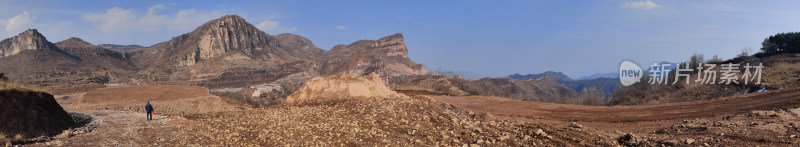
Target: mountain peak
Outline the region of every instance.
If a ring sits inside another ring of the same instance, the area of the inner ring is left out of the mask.
[[[395,33],[395,34],[384,37],[378,40],[379,42],[382,41],[391,40],[395,40],[400,39],[400,40],[404,39],[404,35],[403,37],[402,33]]]
[[[18,36],[33,36],[42,37],[44,36],[40,33],[39,33],[37,29],[29,29],[25,31]]]
[[[70,37],[70,38],[56,43],[56,45],[60,47],[64,46],[66,47],[85,48],[90,48],[95,47],[94,45],[83,40],[79,38],[75,37]]]
[[[25,31],[14,37],[6,39],[0,42],[0,55],[5,57],[17,54],[25,50],[46,49],[56,49],[55,45],[48,41],[47,41],[45,37],[35,29],[29,29]]]
[[[256,29],[257,31],[257,28],[238,15],[225,15],[225,16],[209,21],[202,25],[196,30],[194,31],[201,31],[218,30],[221,28],[225,28],[233,30],[247,30]]]
[[[237,15],[225,15],[225,16],[218,18],[217,21],[240,21],[244,22],[245,20],[241,17]]]
[[[219,56],[230,51],[240,51],[249,55],[262,50],[266,47],[274,44],[269,35],[260,30],[237,15],[227,15],[220,18],[205,23],[192,33],[199,37],[199,47],[197,51],[196,58],[203,60]]]

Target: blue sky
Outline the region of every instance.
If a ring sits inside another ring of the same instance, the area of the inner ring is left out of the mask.
[[[539,1],[236,1],[36,1],[0,1],[0,38],[12,37],[28,28],[38,28],[50,41],[55,42],[75,36],[94,44],[134,44],[149,46],[191,31],[205,22],[228,14],[239,15],[268,34],[295,33],[308,38],[321,48],[328,49],[337,44],[348,44],[361,39],[375,39],[396,33],[404,33],[411,59],[433,70],[439,69],[468,72],[484,76],[500,77],[515,73],[538,73],[550,70],[563,72],[573,78],[598,73],[615,72],[622,60],[633,60],[643,65],[656,61],[678,62],[687,60],[694,53],[704,54],[707,59],[716,54],[723,58],[731,58],[747,46],[757,52],[764,38],[777,33],[800,31],[800,1],[737,1],[717,0],[703,1],[681,0],[674,1],[654,0]]]

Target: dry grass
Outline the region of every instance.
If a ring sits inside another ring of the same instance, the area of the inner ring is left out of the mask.
[[[60,139],[65,139],[71,136],[71,131],[69,130],[64,130],[62,133],[56,136],[55,137],[55,138]]]
[[[15,140],[22,140],[23,139],[23,135],[21,134],[17,134],[12,138]]]
[[[763,70],[762,81],[762,85],[775,88],[786,87],[795,87],[800,86],[800,80],[797,79],[800,78],[800,63],[775,63],[777,64],[770,65]]]
[[[4,81],[0,80],[0,90],[9,90],[13,89],[20,90],[26,90],[42,92],[48,92],[43,88],[38,86],[26,84],[20,82],[14,81]]]
[[[0,143],[5,142],[7,139],[7,135],[5,133],[1,132],[0,133]]]

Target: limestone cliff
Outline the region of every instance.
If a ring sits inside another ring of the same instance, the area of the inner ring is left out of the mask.
[[[321,67],[320,72],[326,75],[341,73],[351,73],[362,74],[377,73],[383,76],[410,75],[416,74],[419,75],[426,75],[428,72],[422,64],[418,64],[412,61],[408,57],[408,50],[405,44],[403,35],[399,33],[376,40],[361,40],[348,45],[340,45],[336,46],[324,54],[319,60]]]
[[[29,29],[24,32],[14,37],[2,40],[0,43],[0,56],[5,57],[17,54],[25,50],[48,49],[56,49],[55,45],[46,40],[46,38],[35,29]]]

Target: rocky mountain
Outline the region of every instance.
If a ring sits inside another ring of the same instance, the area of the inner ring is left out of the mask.
[[[78,73],[72,72],[80,69],[73,68],[80,66],[80,59],[65,52],[49,41],[35,29],[30,29],[14,37],[3,40],[0,44],[0,49],[3,55],[0,59],[0,72],[6,73],[8,77],[30,83],[39,84],[48,84],[56,82],[64,83],[81,80],[80,78],[66,77],[61,77],[67,75],[73,75]]]
[[[53,44],[48,41],[35,30],[28,30],[15,37],[4,40],[0,44],[0,72],[5,72],[9,76],[19,80],[40,85],[68,85],[92,83],[165,84],[187,84],[203,86],[208,88],[243,87],[250,85],[279,82],[298,84],[313,77],[343,73],[367,74],[374,72],[383,77],[397,75],[427,74],[427,70],[421,65],[410,60],[403,36],[399,33],[376,40],[361,40],[348,45],[339,45],[328,51],[316,47],[309,39],[293,34],[270,35],[260,30],[237,15],[228,15],[207,22],[191,32],[174,37],[170,40],[148,47],[132,45],[126,46],[108,44],[94,45],[75,37]]]
[[[547,71],[539,74],[532,74],[522,75],[518,73],[517,74],[509,75],[508,77],[515,80],[529,80],[538,79],[544,77],[546,77],[554,80],[559,82],[568,81],[572,81],[572,79],[566,75],[561,72]]]
[[[186,81],[208,87],[240,87],[244,85],[271,82],[292,75],[301,73],[305,76],[321,76],[343,73],[351,73],[360,74],[377,73],[384,77],[388,76],[399,75],[427,74],[427,70],[420,64],[416,64],[408,58],[408,50],[405,44],[402,34],[396,34],[376,40],[361,40],[348,45],[339,45],[327,51],[318,48],[308,39],[298,35],[290,34],[283,34],[272,36],[258,29],[238,16],[229,15],[205,23],[192,32],[176,37],[169,41],[157,44],[152,47],[132,50],[127,52],[126,56],[138,67],[143,68],[137,75],[137,79],[158,83],[165,82]]]
[[[145,47],[138,45],[126,45],[108,44],[101,44],[96,46],[111,50],[116,51],[122,53],[124,53],[128,51],[141,48],[145,48]]]
[[[6,39],[0,41],[0,53],[4,58],[9,56],[18,54],[23,51],[28,50],[37,50],[42,49],[55,50],[57,49],[54,44],[46,40],[46,38],[35,29],[29,29],[14,37]]]
[[[90,72],[94,74],[96,79],[95,83],[105,83],[109,81],[125,80],[138,69],[129,61],[125,58],[123,54],[112,50],[96,46],[81,39],[76,37],[70,37],[72,38],[55,43],[56,46],[68,54],[78,59],[80,66],[74,68],[82,69],[86,69],[81,72]]]
[[[346,45],[339,45],[335,46],[324,54],[318,61],[321,66],[320,73],[324,75],[330,75],[345,72],[359,74],[366,74],[374,72],[379,74],[384,77],[388,76],[409,75],[424,75],[428,73],[427,69],[422,64],[418,64],[408,59],[408,50],[405,44],[403,35],[399,33],[382,38],[378,40],[362,40]]]
[[[9,56],[0,57],[0,72],[6,73],[15,79],[39,85],[72,86],[76,84],[99,83],[106,83],[110,80],[125,79],[137,69],[120,53],[95,46],[78,38],[74,37],[54,44],[50,42],[41,34],[35,28],[24,32],[17,36],[4,40],[0,49]]]
[[[208,22],[189,33],[178,36],[168,41],[160,43],[151,47],[132,50],[126,53],[126,57],[130,59],[136,66],[142,68],[137,77],[146,81],[159,82],[189,81],[198,82],[202,85],[233,86],[244,86],[240,84],[231,85],[218,82],[238,83],[249,81],[248,83],[260,83],[272,81],[287,75],[306,70],[313,59],[325,51],[316,47],[309,41],[302,37],[294,35],[286,35],[272,36],[260,30],[237,15],[229,15]]]
[[[602,91],[606,95],[613,93],[619,82],[619,78],[612,78],[602,77],[590,79],[584,79],[574,80],[570,78],[564,74],[560,72],[547,71],[539,74],[526,74],[528,75],[515,74],[507,76],[508,77],[515,80],[533,80],[541,78],[550,78],[559,83],[564,85],[577,92],[582,93],[586,92],[591,89],[597,89]]]

